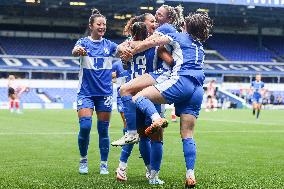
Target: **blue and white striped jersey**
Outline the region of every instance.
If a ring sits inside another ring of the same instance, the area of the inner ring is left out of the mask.
[[[167,34],[167,35],[170,40],[170,44],[173,48],[173,52],[172,54],[174,61],[174,66],[172,71],[172,75],[188,75],[193,77],[196,78],[200,85],[204,85],[203,84],[205,77],[203,69],[203,64],[205,56],[205,54],[202,43],[198,41],[193,39],[192,36],[187,33],[170,33],[172,34]]]
[[[112,58],[116,53],[117,48],[117,44],[108,40],[104,38],[100,40],[94,40],[89,37],[85,37],[78,40],[75,46],[80,46],[84,48],[87,52],[87,56],[80,56],[80,64],[79,81],[78,92],[77,90],[78,95],[91,96],[107,96],[112,94]]]

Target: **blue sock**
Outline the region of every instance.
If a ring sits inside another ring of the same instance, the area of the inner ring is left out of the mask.
[[[80,120],[79,121],[80,129],[78,136],[78,144],[81,157],[85,157],[87,154],[89,142],[90,135],[90,131],[92,126],[92,117],[82,117],[78,119]]]
[[[196,157],[196,147],[195,142],[193,138],[185,138],[187,139],[182,139],[183,145],[184,159],[185,157],[186,166],[187,170],[190,169],[194,170],[194,168]]]
[[[109,123],[109,121],[102,121],[98,120],[97,123],[97,128],[99,136],[99,146],[101,158],[101,161],[107,161],[108,159],[109,149],[110,141],[108,133]]]
[[[145,165],[149,165],[150,163],[150,152],[151,150],[150,139],[146,137],[141,137],[139,143],[139,150],[142,157]]]
[[[122,132],[123,130],[123,134],[124,136],[127,131],[126,127],[125,129],[124,127],[123,129]]]
[[[152,120],[152,117],[154,114],[159,115],[159,114],[156,109],[155,106],[149,99],[142,96],[140,97],[138,97],[135,102],[137,108],[147,116],[151,118]]]
[[[255,117],[259,118],[260,110],[259,108],[257,111],[257,116]]]
[[[123,96],[121,97],[123,105],[124,114],[126,122],[126,127],[128,131],[137,130],[136,125],[136,107],[132,100],[132,96],[130,95],[126,96]]]
[[[123,146],[122,145],[122,149],[120,157],[120,161],[125,162],[123,163],[127,163],[129,157],[132,151],[134,144],[127,144]]]
[[[151,170],[154,170],[158,172],[160,170],[161,160],[162,162],[163,147],[163,143],[159,141],[152,141],[151,144],[151,163],[150,161]]]

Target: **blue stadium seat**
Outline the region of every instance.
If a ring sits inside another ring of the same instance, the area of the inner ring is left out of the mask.
[[[71,56],[71,52],[76,42],[75,40],[63,39],[52,39],[36,38],[14,37],[0,37],[0,44],[1,46],[7,54],[12,55],[25,55],[58,56]]]
[[[247,35],[224,34],[223,34],[213,34],[213,35],[208,41],[208,46],[212,49],[216,50],[226,58],[229,60],[234,61],[246,61],[267,62],[271,62],[273,57],[276,55],[272,52],[266,49],[258,49],[258,47],[257,36]]]

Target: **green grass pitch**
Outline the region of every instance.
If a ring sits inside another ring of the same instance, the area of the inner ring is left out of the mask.
[[[77,144],[77,136],[78,128],[76,110],[26,110],[20,115],[12,114],[6,110],[0,110],[0,188],[99,188],[103,189],[112,188],[170,188],[183,188],[185,175],[185,165],[179,133],[179,127],[177,123],[171,123],[165,131],[163,160],[159,177],[167,183],[162,186],[149,186],[145,176],[145,169],[139,155],[138,146],[136,145],[128,163],[128,181],[124,183],[116,182],[114,172],[118,164],[120,152],[120,148],[111,147],[109,158],[109,175],[99,175],[99,159],[98,140],[95,117],[89,149],[89,175],[79,175],[78,168],[79,154]],[[284,188],[284,111],[276,110],[265,110],[261,112],[260,119],[256,120],[252,115],[251,110],[221,110],[216,112],[202,112],[196,126],[195,135],[197,146],[197,160],[195,170],[198,183],[196,188],[227,188],[273,188],[277,189]],[[110,134],[111,140],[118,139],[122,134],[122,123],[117,112],[112,115]]]

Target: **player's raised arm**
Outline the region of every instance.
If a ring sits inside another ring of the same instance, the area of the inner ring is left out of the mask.
[[[167,44],[170,43],[170,39],[168,37],[164,36],[161,36],[150,40],[146,40],[138,42],[132,43],[131,41],[130,46],[133,48],[132,53],[132,54],[136,54],[140,52],[142,52],[150,48],[158,46],[162,46]]]

